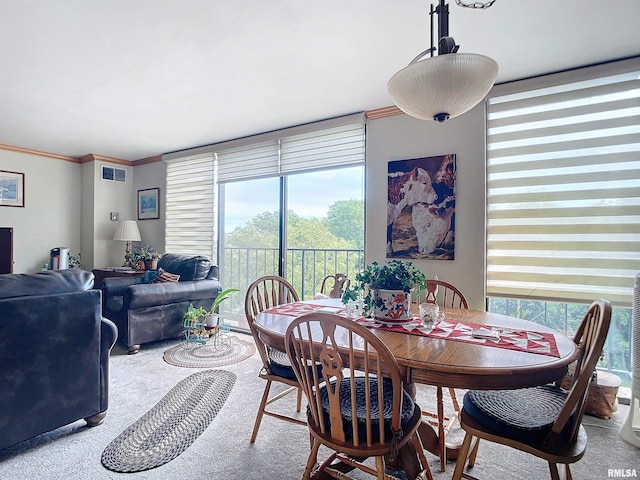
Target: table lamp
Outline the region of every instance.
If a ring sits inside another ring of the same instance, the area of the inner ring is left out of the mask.
[[[130,263],[131,255],[131,241],[141,241],[141,236],[136,221],[132,220],[124,220],[119,223],[114,234],[113,240],[124,241],[126,242],[125,259],[125,263],[123,266],[131,267]]]

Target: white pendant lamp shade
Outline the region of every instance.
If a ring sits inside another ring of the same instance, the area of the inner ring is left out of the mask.
[[[441,122],[464,114],[483,100],[495,82],[498,72],[498,64],[492,59],[482,55],[467,53],[449,53],[414,61],[391,77],[387,85],[388,91],[395,104],[404,112],[413,117],[424,120],[435,120]]]

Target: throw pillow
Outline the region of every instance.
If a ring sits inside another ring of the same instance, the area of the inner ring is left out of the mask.
[[[163,270],[159,268],[157,275],[156,274],[150,283],[158,283],[179,282],[180,275],[170,273]]]

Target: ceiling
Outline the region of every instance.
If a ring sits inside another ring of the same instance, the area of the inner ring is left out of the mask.
[[[428,1],[416,0],[107,0],[1,0],[0,5],[0,144],[74,157],[92,154],[134,160],[355,112],[393,105],[385,87],[389,78],[429,45]],[[499,0],[488,10],[474,10],[458,6],[450,0],[450,32],[463,52],[480,53],[494,58],[500,66],[498,83],[640,54],[640,0]]]

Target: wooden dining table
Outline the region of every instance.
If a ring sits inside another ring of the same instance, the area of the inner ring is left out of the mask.
[[[453,334],[449,339],[388,330],[365,319],[358,319],[366,325],[373,326],[372,330],[389,348],[396,358],[402,372],[406,390],[415,397],[415,384],[466,389],[482,389],[493,390],[532,387],[560,380],[565,376],[569,365],[577,356],[577,348],[573,341],[564,335],[545,326],[518,318],[484,311],[444,308],[444,325],[455,325],[457,329],[469,326],[485,326],[494,330],[529,332],[534,339],[537,333],[545,334],[547,338],[552,337],[555,344],[553,355],[492,346],[492,342],[480,340],[472,342],[455,340]],[[285,351],[284,336],[287,328],[294,318],[304,311],[322,310],[344,315],[340,298],[295,302],[287,312],[267,310],[257,315],[254,325],[261,339],[268,345],[279,350]],[[444,449],[445,438],[441,438],[429,422],[425,421],[418,431],[425,449],[439,456]],[[404,456],[403,466],[409,478],[415,478],[420,469],[417,459],[407,466],[409,456]],[[457,455],[457,445],[446,444],[447,459],[454,459]],[[444,472],[444,463],[440,467]]]

